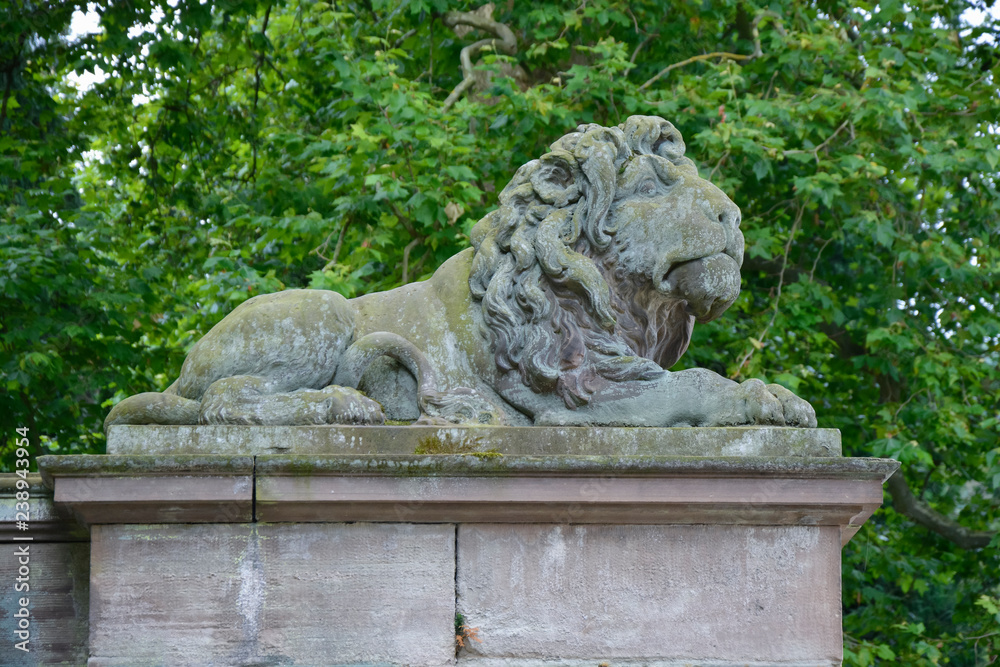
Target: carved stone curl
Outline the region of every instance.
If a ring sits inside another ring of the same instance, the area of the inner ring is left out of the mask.
[[[424,423],[675,426],[762,424],[816,426],[813,408],[784,388],[754,380],[736,383],[704,369],[667,372],[687,349],[694,324],[718,318],[738,297],[744,246],[738,207],[720,190],[699,176],[676,127],[659,117],[634,116],[618,127],[583,125],[554,143],[547,154],[522,166],[500,196],[500,206],[472,229],[472,247],[449,259],[427,281],[348,300],[331,291],[295,290],[256,297],[238,307],[191,349],[178,378],[165,392],[133,395],[113,408],[105,424],[358,424],[419,419]]]

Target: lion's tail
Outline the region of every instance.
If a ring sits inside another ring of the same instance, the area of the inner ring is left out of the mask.
[[[376,332],[364,336],[349,346],[342,357],[333,381],[335,385],[357,388],[365,371],[374,360],[382,356],[388,356],[398,362],[412,374],[417,382],[417,399],[421,414],[420,423],[496,423],[501,413],[476,390],[464,387],[441,391],[437,369],[422,351],[413,343],[399,335],[387,332]]]
[[[104,421],[105,434],[110,426],[118,424],[135,424],[182,425],[197,424],[199,420],[200,402],[180,397],[169,389],[163,392],[145,392],[128,397],[114,406]]]

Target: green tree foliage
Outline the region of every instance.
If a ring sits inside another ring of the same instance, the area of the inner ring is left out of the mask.
[[[437,0],[307,2],[102,0],[100,33],[82,38],[66,34],[74,5],[16,2],[0,12],[0,205],[0,410],[9,426],[29,424],[50,451],[99,451],[101,413],[125,394],[165,387],[176,374],[185,350],[228,311],[253,294],[293,287],[332,289],[351,296],[426,277],[445,259],[467,245],[470,226],[488,211],[516,168],[580,122],[618,123],[631,114],[660,114],[677,124],[701,170],[741,205],[747,245],[743,295],[723,319],[698,328],[683,366],[702,365],[737,379],[758,377],[784,384],[815,404],[821,426],[841,428],[846,454],[895,457],[904,463],[886,504],[844,551],[845,663],[985,666],[1000,654],[1000,563],[998,559],[1000,352],[1000,200],[998,196],[999,26],[991,18],[972,28],[962,14],[982,1],[942,0],[932,3],[812,1],[669,3],[645,1],[507,2],[489,10]],[[83,92],[66,86],[68,74],[99,71],[107,77]],[[461,54],[466,47],[472,71],[462,71]]]
[[[89,140],[76,120],[75,92],[63,83],[68,64],[88,47],[86,43],[69,44],[63,37],[75,7],[68,2],[57,6],[0,7],[0,203],[0,406],[5,432],[2,448],[5,466],[12,466],[14,426],[27,426],[36,451],[40,451],[39,435],[46,435],[46,445],[68,453],[93,450],[104,445],[92,436],[106,409],[100,405],[112,391],[145,365],[138,311],[144,302],[158,300],[140,277],[123,270],[116,252],[118,232],[103,211],[86,208],[73,182],[75,161]],[[157,271],[153,267],[142,267],[139,274]]]

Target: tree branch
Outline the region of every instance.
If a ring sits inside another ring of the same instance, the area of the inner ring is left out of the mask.
[[[775,29],[783,38],[787,35],[780,23],[781,16],[775,12],[769,10],[765,10],[756,16],[751,24],[752,39],[754,46],[754,52],[752,57],[756,58],[762,56],[763,52],[761,46],[758,25],[765,18],[771,18],[775,20]]]
[[[818,152],[825,148],[842,130],[850,124],[850,120],[848,119],[843,122],[828,138],[819,145],[811,149],[792,149],[783,151],[783,155],[786,156],[794,154],[800,154],[809,153],[813,154],[818,163]]]
[[[805,205],[801,204],[798,211],[785,246],[772,315],[770,320],[757,339],[762,349],[765,339],[770,329],[774,324],[779,311],[780,302],[791,245],[800,226],[805,209]],[[736,369],[730,376],[731,380],[739,375],[758,347],[751,343],[750,348],[741,360]]]
[[[7,116],[8,101],[11,96],[14,76],[13,73],[13,66],[11,70],[6,73],[7,79],[0,108],[0,135],[3,131],[3,125]]]
[[[489,16],[473,12],[452,11],[445,14],[443,19],[446,26],[454,29],[458,25],[469,26],[493,34],[497,38],[489,38],[478,41],[463,48],[460,55],[461,66],[464,74],[464,79],[452,92],[445,101],[442,109],[444,113],[452,107],[466,90],[474,84],[474,70],[471,60],[487,47],[491,47],[508,55],[515,55],[517,48],[517,40],[510,28],[504,24],[495,21]]]
[[[328,260],[321,271],[325,272],[336,265],[343,243],[347,229],[351,222],[351,218],[345,218],[340,229],[337,241],[331,259]],[[325,248],[332,236],[332,231],[324,243],[321,247]],[[326,259],[323,255],[317,252],[319,248],[312,251],[317,253],[322,259]]]
[[[413,238],[418,238],[419,236],[411,221],[398,207],[394,202],[389,202],[390,208],[409,235]]]
[[[409,282],[408,277],[408,273],[409,257],[411,252],[421,240],[418,238],[414,238],[405,248],[403,254],[402,279],[402,284],[406,284]]]
[[[654,39],[660,37],[659,33],[652,33],[647,36],[636,48],[633,52],[630,58],[629,62],[634,65],[638,54],[646,45]]]
[[[6,82],[2,102],[0,106],[0,134],[3,130],[3,125],[7,116],[8,102],[13,90],[13,83],[15,70],[20,66],[20,58],[26,36],[23,32],[18,38],[18,48],[16,53],[6,69],[2,71],[6,72]]]
[[[402,45],[405,40],[417,33],[417,29],[411,29],[396,40],[392,47],[393,49],[398,48]]]
[[[893,506],[896,511],[918,524],[947,539],[963,549],[974,550],[986,547],[993,538],[994,533],[989,531],[977,531],[971,530],[930,507],[928,503],[917,498],[910,488],[901,470],[890,477],[887,483],[887,487],[893,499]]]
[[[261,69],[267,56],[262,50],[259,56],[255,72],[255,81],[253,107],[255,124],[256,123],[258,102],[261,79]],[[256,176],[257,160],[257,144],[259,140],[259,132],[255,132],[254,139],[252,145],[252,166],[250,178],[255,180]],[[261,31],[261,35],[264,35],[266,41],[266,32],[272,7],[272,5],[268,5],[265,14]]]
[[[639,90],[643,90],[672,70],[695,62],[717,58],[722,58],[734,60],[749,60],[751,56],[726,52],[714,52],[706,54],[698,55],[670,65],[666,67],[646,82],[639,87]]]

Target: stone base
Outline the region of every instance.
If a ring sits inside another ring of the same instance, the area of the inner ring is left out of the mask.
[[[94,525],[92,555],[96,565],[92,575],[90,667],[160,665],[370,665],[374,664],[451,665],[454,659],[454,527],[449,525],[379,524],[159,524],[155,525]]]
[[[691,526],[496,524],[333,524],[94,525],[92,582],[90,667],[158,665],[489,665],[678,665],[838,665],[841,656],[839,532],[832,527]],[[455,628],[456,611],[476,633],[456,655]]]
[[[621,658],[652,660],[659,664],[712,660],[714,664],[745,665],[748,661],[771,665],[801,664],[838,665],[842,653],[839,531],[830,527],[686,526],[564,526],[483,524],[458,527],[458,608],[482,642],[468,642],[460,662],[474,664],[524,664],[523,658],[552,658],[607,661],[616,665]]]
[[[103,565],[92,574],[91,666],[296,664],[301,665],[452,665],[456,660],[454,625],[457,611],[480,640],[468,639],[456,662],[479,665],[570,664],[566,660],[643,664],[784,665],[837,665],[841,655],[839,533],[829,527],[601,526],[471,524],[455,525],[345,524],[118,525],[94,527],[93,558]]]
[[[734,663],[730,661],[679,660],[641,659],[610,659],[598,657],[582,659],[553,659],[489,658],[461,657],[456,664],[471,667],[592,667],[604,665],[608,667],[829,667],[842,665],[840,660],[833,663],[826,661],[785,662],[777,663],[773,662],[741,661]]]
[[[295,434],[285,430],[228,433],[212,427],[200,436],[254,444],[226,456],[193,456],[185,442],[174,443],[186,456],[43,457],[40,462],[57,504],[74,512],[92,531],[89,666],[216,665],[406,666],[473,665],[481,667],[770,666],[828,667],[841,664],[840,550],[881,502],[881,485],[898,465],[894,461],[802,455],[839,444],[830,433],[775,429],[719,432],[721,443],[753,442],[775,455],[701,457],[656,453],[658,448],[710,439],[713,429],[689,429],[690,433],[642,433],[652,452],[626,454],[629,429],[584,429],[560,436],[568,454],[526,457],[509,451],[532,429],[469,429],[447,437],[476,444],[476,452],[454,454],[341,452],[303,456],[268,454]],[[309,443],[333,442],[334,431],[303,430]],[[397,445],[427,434],[403,429],[393,436]],[[364,447],[379,449],[375,430],[363,434]],[[158,429],[152,440],[164,443],[176,436]],[[461,647],[455,640],[459,622],[467,627]],[[139,444],[142,435],[131,426],[127,436]],[[508,451],[493,451],[491,433]]]

